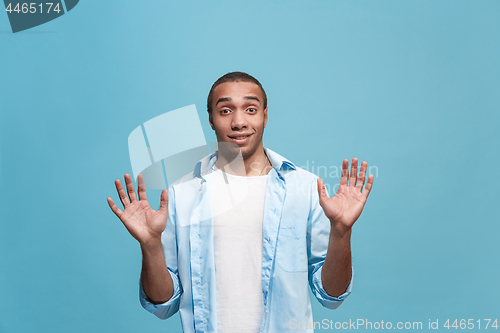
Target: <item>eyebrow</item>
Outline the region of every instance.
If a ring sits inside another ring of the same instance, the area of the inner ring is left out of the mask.
[[[258,97],[251,95],[249,96],[245,96],[244,99],[247,100],[255,100],[259,102],[261,101],[258,99]]]
[[[229,102],[233,100],[229,97],[222,97],[217,100],[216,105],[220,102]],[[251,95],[243,97],[246,100],[255,100],[259,102],[261,101],[258,98],[258,97]]]

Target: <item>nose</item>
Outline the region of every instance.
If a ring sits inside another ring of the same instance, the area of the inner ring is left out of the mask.
[[[247,120],[243,111],[237,110],[233,115],[231,125],[232,130],[235,131],[239,131],[245,128],[247,128]]]

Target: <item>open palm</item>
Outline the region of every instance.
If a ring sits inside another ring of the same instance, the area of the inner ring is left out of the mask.
[[[349,163],[347,159],[343,160],[341,180],[339,188],[336,194],[331,198],[327,195],[323,181],[318,177],[318,186],[319,202],[325,214],[329,219],[333,228],[343,231],[349,230],[351,228],[362,212],[373,183],[373,175],[369,175],[365,188],[363,189],[367,168],[367,163],[363,160],[358,178],[357,171],[358,160],[353,158],[350,177],[348,169]]]
[[[162,191],[161,196],[160,209],[157,211],[152,209],[148,203],[146,193],[143,176],[141,173],[138,177],[138,201],[130,175],[125,174],[126,193],[119,179],[115,181],[116,188],[121,201],[124,207],[123,211],[118,208],[110,197],[107,198],[108,204],[112,210],[122,222],[133,237],[142,245],[147,244],[152,240],[159,239],[166,226],[168,214],[168,194],[166,189]]]

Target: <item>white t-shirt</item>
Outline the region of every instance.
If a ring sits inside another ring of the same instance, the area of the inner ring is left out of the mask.
[[[214,168],[212,201],[213,209],[214,242],[217,310],[217,328],[219,333],[253,333],[260,332],[264,311],[263,301],[261,271],[262,267],[262,228],[267,175],[253,177],[235,176]]]

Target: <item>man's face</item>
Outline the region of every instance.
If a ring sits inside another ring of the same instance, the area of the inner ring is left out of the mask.
[[[267,107],[263,109],[263,96],[259,86],[251,82],[226,82],[219,85],[213,90],[213,98],[212,113],[209,117],[209,121],[216,134],[218,142],[228,142],[237,145],[241,151],[244,159],[251,157],[258,149],[262,147],[262,139],[263,133],[267,120]]]

